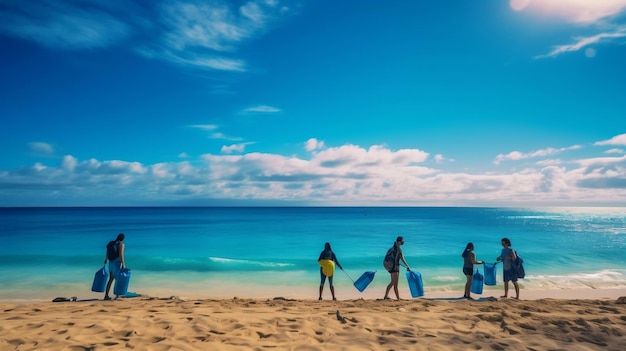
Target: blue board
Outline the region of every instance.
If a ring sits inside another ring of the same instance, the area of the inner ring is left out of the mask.
[[[361,292],[363,292],[366,287],[371,283],[375,275],[375,272],[369,271],[368,271],[364,273],[354,282],[354,286]]]
[[[471,292],[477,294],[482,294],[483,290],[484,277],[476,268],[476,270],[473,275],[473,278],[471,288]]]
[[[424,296],[424,291],[422,277],[419,272],[411,271],[407,271],[406,274],[407,279],[411,294],[413,298]]]
[[[106,287],[108,275],[108,272],[105,265],[104,267],[99,270],[95,273],[94,279],[92,285],[91,291],[96,292],[104,292]]]
[[[125,296],[128,291],[128,289],[131,273],[130,274],[130,269],[123,269],[115,278],[114,294],[117,295],[121,296]]]
[[[496,263],[485,263],[484,266],[484,283],[485,285],[492,286],[496,285]]]

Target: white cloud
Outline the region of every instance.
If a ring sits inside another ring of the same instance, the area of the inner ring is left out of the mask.
[[[586,168],[591,167],[599,167],[610,166],[610,165],[626,163],[626,155],[620,157],[604,157],[590,158],[578,160],[574,162]]]
[[[455,162],[455,160],[451,158],[447,158],[445,157],[441,154],[438,154],[434,156],[434,159],[437,164],[440,164],[448,162],[448,163]]]
[[[320,141],[315,138],[311,138],[305,142],[305,150],[309,152],[316,150],[321,149],[325,147],[325,145],[323,141]]]
[[[209,131],[217,129],[218,127],[217,125],[209,124],[204,124],[202,125],[190,125],[189,127],[202,130]]]
[[[226,153],[229,154],[233,152],[237,152],[241,153],[245,151],[245,147],[248,145],[255,144],[252,142],[245,142],[247,143],[242,143],[222,146],[221,151],[222,153]]]
[[[514,151],[507,154],[499,154],[494,161],[494,164],[499,164],[504,161],[510,160],[515,161],[526,159],[541,157],[554,155],[566,151],[579,149],[582,147],[579,145],[573,145],[573,146],[562,148],[548,148],[527,153],[523,153],[518,151]]]
[[[81,7],[81,2],[69,1],[13,1],[0,12],[0,31],[7,34],[34,41],[47,47],[76,50],[108,47],[116,44],[127,38],[132,32],[131,25],[117,18],[112,12],[120,9],[104,3],[92,4],[88,9]]]
[[[355,145],[345,145],[340,147],[328,148],[315,154],[311,162],[324,168],[333,168],[351,170],[382,166],[396,166],[400,165],[404,167],[423,162],[427,159],[428,153],[415,149],[403,149],[396,151],[392,151],[383,146],[377,145],[371,146],[368,150]]]
[[[196,48],[205,48],[220,52],[233,50],[233,44],[250,35],[246,27],[237,23],[238,19],[232,12],[227,3],[214,2],[210,3],[176,2],[166,1],[161,9],[161,15],[164,23],[169,27],[169,31],[165,33],[163,41],[166,47],[172,50],[181,51]]]
[[[548,16],[557,16],[574,23],[587,24],[595,22],[604,18],[610,17],[618,14],[626,9],[626,0],[511,0],[511,6],[516,10],[522,10],[535,11]]]
[[[250,153],[239,155],[204,154],[199,161],[163,162],[150,165],[120,160],[100,161],[95,159],[79,160],[68,154],[55,168],[38,163],[14,170],[0,170],[0,205],[10,205],[26,197],[44,199],[54,192],[56,205],[63,205],[62,199],[78,199],[78,204],[91,204],[104,203],[117,205],[140,200],[146,203],[175,203],[180,200],[220,199],[259,200],[297,200],[312,204],[331,205],[353,204],[456,205],[509,205],[588,204],[603,203],[622,204],[626,195],[626,156],[591,158],[565,163],[543,161],[512,172],[470,174],[459,172],[448,172],[420,165],[428,159],[428,153],[417,149],[393,150],[381,145],[374,145],[366,148],[355,145],[344,145],[323,149],[304,158],[276,154]],[[544,149],[543,154],[554,155],[554,149]]]
[[[183,158],[184,159],[189,158],[189,155],[185,152],[183,152],[179,154],[178,155],[179,158]]]
[[[608,140],[600,141],[593,144],[599,146],[610,145],[626,145],[626,132],[625,134],[621,134],[614,137]]]
[[[626,153],[626,151],[622,149],[615,148],[604,151],[607,154],[622,154]]]
[[[165,59],[173,63],[185,66],[191,66],[195,68],[228,71],[242,72],[246,71],[246,65],[243,60],[231,59],[214,55],[199,54],[191,51],[180,53],[175,53],[168,51],[164,51],[160,53],[149,52],[145,49],[141,49],[137,51],[147,57]]]
[[[251,20],[251,22],[257,24],[258,26],[262,26],[264,22],[267,17],[266,15],[259,5],[259,4],[252,2],[248,2],[240,7],[239,10],[242,16]]]
[[[51,155],[55,153],[55,149],[54,148],[51,144],[43,142],[32,142],[28,144],[31,150],[31,151],[42,154],[47,154]]]
[[[233,3],[226,1],[214,1],[206,3],[169,1],[160,7],[161,20],[167,28],[161,37],[161,41],[157,43],[150,43],[141,47],[138,52],[146,57],[157,58],[193,67],[242,72],[247,70],[247,64],[243,60],[226,56],[227,53],[233,53],[242,42],[264,33],[270,25],[270,21],[274,20],[285,13],[276,6],[276,2],[260,1],[249,1],[236,8]]]
[[[26,1],[11,1],[0,8],[0,33],[36,42],[42,45],[57,49],[79,50],[110,47],[135,38],[136,53],[147,58],[157,59],[192,68],[237,72],[248,71],[247,63],[242,59],[234,56],[239,46],[245,41],[262,35],[277,21],[290,13],[276,1],[250,0],[239,5],[226,0],[215,0],[211,2],[166,0],[138,5],[132,2],[123,2],[92,0],[30,0]]]
[[[510,6],[517,11],[528,11],[551,17],[561,18],[568,22],[573,23],[585,30],[586,34],[577,36],[572,43],[555,46],[549,53],[535,56],[536,59],[555,57],[561,54],[578,51],[585,48],[585,57],[592,58],[596,56],[596,49],[588,46],[596,44],[605,44],[613,42],[623,42],[622,38],[626,37],[626,28],[616,18],[626,10],[626,0],[603,0],[599,1],[589,0],[510,0]],[[589,32],[596,32],[590,36]]]
[[[619,30],[612,32],[602,33],[589,37],[578,38],[576,43],[572,44],[565,45],[561,45],[556,47],[550,52],[548,54],[536,56],[536,58],[554,57],[564,53],[578,51],[590,45],[599,43],[605,41],[609,41],[613,39],[626,37],[626,28],[620,28]],[[587,53],[586,56],[591,57],[595,56],[595,51],[592,53]]]
[[[212,139],[217,139],[233,141],[240,141],[243,139],[239,137],[234,137],[228,136],[223,133],[219,132],[214,132],[216,133],[212,133],[209,137]]]
[[[242,111],[244,113],[274,113],[281,112],[281,110],[277,108],[271,106],[265,105],[259,105],[259,106],[247,108]]]
[[[74,157],[70,155],[65,155],[67,156],[64,156],[62,161],[61,164],[61,168],[69,172],[73,172],[76,168],[78,164],[78,160]]]

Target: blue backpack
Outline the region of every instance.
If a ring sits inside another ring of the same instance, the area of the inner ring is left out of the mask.
[[[516,258],[513,260],[512,264],[512,268],[514,269],[516,273],[518,278],[524,278],[525,276],[525,270],[523,265],[524,261],[518,254],[515,250],[514,250]]]

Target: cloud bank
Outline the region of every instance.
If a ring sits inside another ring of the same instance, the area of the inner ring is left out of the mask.
[[[238,155],[204,154],[199,159],[147,164],[119,160],[101,161],[93,159],[81,160],[66,154],[57,166],[46,166],[40,163],[18,169],[0,171],[0,197],[2,206],[39,205],[122,205],[136,204],[149,205],[202,204],[236,200],[245,201],[278,201],[285,204],[295,203],[310,205],[471,205],[485,206],[572,205],[622,205],[626,199],[626,156],[581,158],[570,162],[539,162],[516,169],[478,174],[450,171],[437,168],[441,155],[431,158],[429,153],[418,149],[393,150],[381,145],[374,145],[367,148],[349,144],[329,148],[313,137],[302,145],[310,152],[307,157],[262,153],[249,153]],[[509,162],[541,156],[551,157],[568,150],[578,150],[581,146],[558,148],[548,148],[531,153],[502,157]],[[623,143],[623,134],[607,140],[597,142],[594,148]],[[233,145],[222,151],[227,152],[243,151],[243,145]]]

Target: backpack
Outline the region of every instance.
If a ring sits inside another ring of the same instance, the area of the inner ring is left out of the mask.
[[[119,257],[119,241],[110,241],[107,245],[106,247],[107,251],[107,257],[111,262]]]
[[[390,272],[396,268],[396,264],[395,264],[397,253],[396,246],[394,243],[394,246],[388,250],[383,261],[383,265],[388,272]]]
[[[523,258],[520,257],[516,251],[514,251],[515,253],[516,258],[513,260],[512,265],[513,271],[514,269],[518,278],[524,278],[525,276],[525,270],[523,265],[524,261]]]

